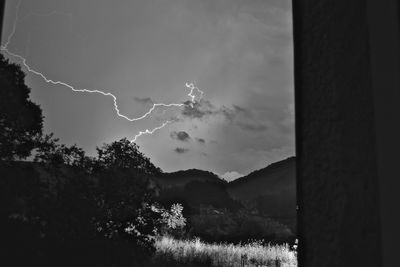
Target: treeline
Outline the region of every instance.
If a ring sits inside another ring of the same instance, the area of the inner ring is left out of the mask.
[[[11,63],[0,54],[0,213],[1,253],[0,260],[3,266],[143,266],[154,249],[154,237],[162,232],[172,232],[185,225],[181,207],[174,204],[170,210],[164,208],[154,201],[158,188],[150,178],[162,172],[153,163],[141,153],[138,146],[125,139],[98,147],[96,157],[88,157],[80,147],[62,145],[54,136],[43,134],[43,117],[40,107],[29,99],[30,90],[24,83],[25,75],[19,66]]]

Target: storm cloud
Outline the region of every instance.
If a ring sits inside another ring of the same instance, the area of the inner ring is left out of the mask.
[[[179,154],[181,154],[185,153],[189,151],[190,150],[186,148],[176,147],[174,151]]]
[[[182,110],[182,115],[187,118],[195,119],[199,119],[206,118],[212,116],[222,115],[226,119],[230,121],[234,120],[237,115],[241,113],[244,114],[249,114],[249,111],[246,109],[237,105],[233,105],[232,108],[227,107],[223,106],[218,107],[207,100],[202,99],[201,101],[193,103],[189,101],[184,102],[185,106]]]
[[[170,133],[170,137],[173,139],[175,139],[183,142],[187,142],[191,139],[189,134],[187,132],[183,131],[174,131]]]
[[[205,139],[201,138],[196,138],[196,141],[203,144],[205,143]]]
[[[210,101],[206,100],[201,100],[201,101],[193,103],[189,101],[184,102],[184,107],[182,111],[182,115],[185,117],[190,118],[196,118],[200,119],[206,116],[218,114],[216,108],[212,105]]]

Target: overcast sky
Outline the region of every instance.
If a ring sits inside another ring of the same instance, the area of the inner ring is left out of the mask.
[[[78,0],[22,0],[16,30],[8,47],[10,51],[26,57],[29,65],[52,79],[66,82],[77,88],[97,89],[115,94],[121,113],[131,117],[140,117],[150,109],[153,103],[188,103],[182,107],[158,109],[151,116],[137,122],[130,122],[116,115],[112,98],[98,94],[77,93],[63,86],[47,84],[39,77],[29,73],[26,80],[32,89],[31,98],[40,104],[45,116],[45,131],[54,133],[63,143],[76,144],[84,148],[89,154],[93,154],[96,146],[125,137],[131,139],[140,131],[157,127],[168,118],[175,121],[151,135],[142,135],[136,142],[142,151],[166,172],[184,169],[196,168],[207,170],[233,178],[264,167],[271,163],[294,155],[294,102],[291,0],[144,0],[140,1]],[[3,38],[3,43],[12,31],[17,1],[7,0]],[[203,99],[190,106],[186,82],[193,82],[204,92]]]

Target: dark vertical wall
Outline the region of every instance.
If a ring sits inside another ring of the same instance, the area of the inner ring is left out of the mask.
[[[374,105],[371,78],[367,9],[365,0],[342,1],[332,0],[315,0],[303,1],[293,0],[295,56],[295,74],[297,155],[299,162],[297,181],[298,186],[299,222],[299,267],[355,266],[372,267],[380,266],[380,240],[378,182],[375,145]]]
[[[381,211],[381,226],[383,266],[400,266],[398,253],[400,236],[400,191],[400,104],[400,44],[399,37],[400,33],[399,22],[399,0],[368,0],[368,13],[372,74],[372,82],[374,94],[374,101],[377,143],[377,156],[379,180]]]

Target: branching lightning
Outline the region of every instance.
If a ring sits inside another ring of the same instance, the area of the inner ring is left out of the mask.
[[[197,96],[193,95],[193,91],[196,90],[199,92],[200,92],[200,97],[198,101],[200,101],[202,98],[204,92],[197,88],[194,84],[195,83],[187,83],[185,84],[187,88],[191,89],[189,94],[188,95],[190,98],[191,96],[191,102],[190,104],[193,109],[193,104],[196,102],[195,97]]]
[[[156,131],[161,129],[167,125],[168,124],[172,122],[173,121],[168,120],[166,121],[161,125],[152,129],[152,130],[147,129],[144,131],[139,131],[139,133],[135,135],[135,136],[131,141],[131,142],[135,142],[137,138],[141,136],[141,135],[148,134],[152,134]]]
[[[122,114],[119,108],[117,98],[114,94],[100,90],[94,89],[96,90],[80,88],[76,88],[72,85],[66,82],[51,79],[41,72],[31,67],[27,62],[26,58],[10,51],[8,47],[12,39],[16,32],[17,24],[19,20],[18,16],[20,7],[22,0],[20,0],[16,6],[15,20],[14,21],[11,32],[8,36],[6,42],[0,46],[0,50],[15,58],[18,58],[29,72],[36,75],[40,77],[47,83],[54,85],[60,85],[66,87],[75,92],[90,93],[94,93],[99,94],[113,98],[114,109],[117,115],[122,118],[131,122],[138,121],[144,119],[150,115],[157,107],[182,107],[188,104],[183,103],[172,103],[168,104],[162,103],[154,103],[153,105],[146,113],[139,117],[131,118],[126,115]],[[192,94],[196,91],[200,93],[200,97],[198,101],[200,101],[202,97],[204,92],[199,89],[194,83],[185,83],[186,87],[191,90],[188,95],[190,98],[190,104],[192,108],[194,103],[196,103],[196,95]],[[173,122],[173,120],[166,120],[161,125],[150,130],[139,131],[131,141],[131,142],[135,142],[137,138],[145,134],[152,134],[158,130],[162,129],[169,123]],[[28,15],[37,15],[39,14],[31,13]],[[52,14],[56,12],[52,12]]]

